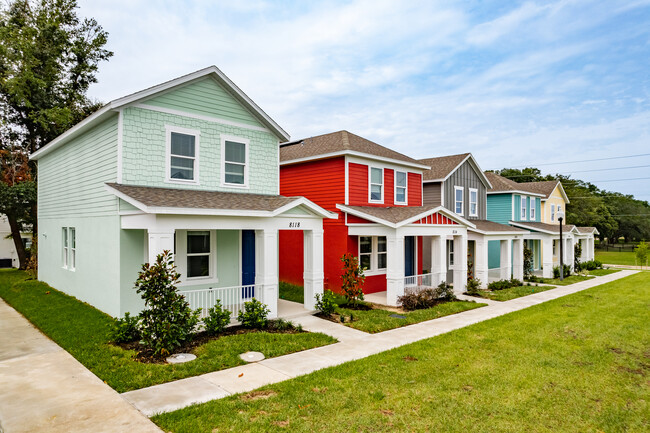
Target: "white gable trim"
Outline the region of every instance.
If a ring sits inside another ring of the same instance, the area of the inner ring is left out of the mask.
[[[378,217],[371,215],[365,213],[341,204],[337,204],[336,207],[345,213],[390,227],[395,228],[410,224],[432,214],[439,213],[451,219],[460,224],[468,227],[475,228],[475,225],[454,213],[441,206],[425,211],[419,214],[397,223],[393,223]],[[347,216],[346,218],[346,225],[347,223]]]
[[[343,150],[334,152],[289,160],[280,162],[280,166],[300,163],[310,161],[331,158],[339,156],[346,156],[346,155],[359,157],[368,160],[386,162],[394,164],[399,166],[416,168],[422,170],[427,170],[431,167],[425,165],[403,161],[391,158],[383,157],[351,150]]]

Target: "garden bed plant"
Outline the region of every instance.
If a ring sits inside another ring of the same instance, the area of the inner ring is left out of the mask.
[[[545,291],[554,288],[554,286],[532,284],[530,281],[525,283],[517,279],[495,281],[489,284],[486,289],[480,289],[480,280],[472,280],[468,281],[466,295],[473,296],[498,301],[505,301]],[[535,281],[539,280],[535,277]]]

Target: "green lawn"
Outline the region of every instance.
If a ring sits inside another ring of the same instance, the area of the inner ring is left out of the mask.
[[[650,334],[648,328],[650,297],[650,273],[640,273],[632,276],[383,353],[262,388],[262,393],[233,396],[152,418],[165,432],[278,431],[305,432],[390,432],[394,431],[433,432],[647,432],[650,428]]]
[[[374,309],[365,311],[361,310],[354,310],[346,308],[337,308],[335,313],[346,316],[345,325],[365,332],[372,333],[382,332],[388,330],[445,316],[476,308],[485,306],[487,304],[463,301],[455,301],[439,304],[431,308],[402,313],[397,313],[382,309]],[[398,314],[406,317],[403,319],[389,316],[394,314]],[[352,314],[354,320],[350,322],[349,319]]]
[[[238,355],[247,351],[260,351],[268,358],[328,344],[335,342],[334,338],[318,333],[283,334],[262,332],[228,336],[210,342],[196,349],[197,359],[189,363],[170,365],[140,363],[133,360],[134,351],[127,351],[109,344],[109,331],[114,319],[90,306],[51,288],[44,283],[32,280],[27,282],[22,271],[0,271],[0,296],[28,319],[37,327],[118,392],[123,392],[244,364]]]
[[[296,285],[280,281],[279,284],[279,295],[280,299],[288,300],[299,303],[304,303],[304,290],[303,286]]]
[[[592,270],[588,271],[590,275],[597,276],[601,276],[608,275],[613,273],[620,272],[620,270],[614,269],[594,269],[596,270]]]
[[[564,286],[591,279],[591,278],[587,276],[577,275],[573,275],[566,277],[562,281],[558,278],[552,278],[554,279],[546,278],[542,279],[541,283],[545,284],[556,285]]]
[[[488,299],[499,301],[506,301],[521,297],[555,288],[552,286],[519,286],[506,289],[494,291],[490,291],[484,290],[480,291],[479,296]]]
[[[636,265],[635,256],[635,252],[625,252],[605,251],[595,250],[595,259],[605,264],[628,265]]]

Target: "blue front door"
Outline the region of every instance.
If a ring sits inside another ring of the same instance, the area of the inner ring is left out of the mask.
[[[405,276],[411,276],[415,275],[415,238],[412,236],[406,236],[404,239],[405,261]]]
[[[242,262],[241,266],[242,272],[242,286],[248,286],[255,284],[255,230],[242,230]],[[242,294],[243,298],[251,298],[255,296],[254,287],[244,288]]]

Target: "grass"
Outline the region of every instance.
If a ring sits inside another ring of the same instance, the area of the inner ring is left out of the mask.
[[[279,281],[279,295],[280,299],[282,299],[299,303],[304,303],[304,290],[303,286],[296,285],[285,282]]]
[[[493,291],[481,290],[478,295],[479,296],[488,299],[498,301],[506,301],[521,297],[555,288],[552,286],[518,286],[501,290]]]
[[[650,300],[650,273],[639,273],[632,276],[396,349],[265,387],[255,393],[233,396],[154,417],[154,421],[168,433],[225,431],[271,432],[278,431],[304,432],[325,431],[348,432],[364,431],[383,432],[401,431],[426,432],[640,432],[649,430],[650,334],[647,329]]]
[[[0,271],[0,296],[42,331],[95,374],[118,392],[123,392],[245,364],[237,355],[247,351],[260,351],[268,358],[333,343],[334,339],[323,334],[315,333],[283,334],[260,332],[223,337],[200,346],[195,351],[197,360],[184,364],[167,365],[139,363],[132,359],[135,353],[109,344],[110,332],[114,319],[89,305],[54,289],[44,283],[33,280],[26,280],[26,275],[18,270]]]
[[[554,279],[546,278],[542,278],[540,283],[553,285],[558,286],[564,286],[591,279],[591,278],[587,276],[577,275],[573,275],[566,277],[562,281],[558,278],[552,278]]]
[[[597,276],[601,276],[608,275],[613,273],[620,272],[620,270],[614,269],[594,269],[596,270],[592,270],[588,271],[590,275]]]
[[[605,264],[628,265],[632,266],[636,265],[636,257],[634,252],[625,252],[605,251],[595,250],[595,259]]]

